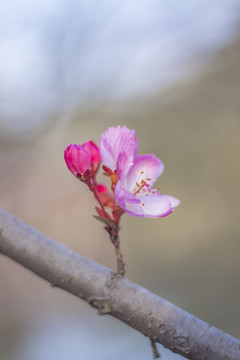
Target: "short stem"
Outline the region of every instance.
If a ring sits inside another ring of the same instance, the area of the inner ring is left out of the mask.
[[[159,358],[160,358],[160,355],[157,348],[156,342],[150,338],[151,345],[153,353],[153,357],[154,359]]]
[[[110,238],[115,248],[115,251],[117,263],[117,273],[122,277],[126,276],[125,275],[125,264],[123,260],[123,256],[120,249],[120,243],[118,234],[119,228],[117,227],[113,228],[112,228],[110,232]]]
[[[111,186],[111,187],[113,194],[113,206],[112,207],[114,211],[115,209],[116,211],[117,207],[115,196],[115,188],[116,186],[113,182]]]

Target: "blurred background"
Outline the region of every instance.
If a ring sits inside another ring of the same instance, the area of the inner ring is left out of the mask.
[[[165,171],[157,183],[162,193],[173,195],[181,200],[181,205],[168,217],[154,220],[137,218],[124,215],[120,235],[128,278],[235,337],[240,337],[239,229],[240,171],[239,164],[240,142],[240,5],[238,0],[167,1],[147,0],[99,1],[67,0],[40,1],[18,0],[6,2],[0,1],[0,205],[53,239],[106,266],[115,269],[114,250],[101,224],[91,217],[94,212],[94,201],[90,193],[68,172],[63,159],[63,150],[69,144],[94,140],[97,144],[101,134],[110,126],[123,125],[135,130],[139,141],[139,154],[154,153],[165,163]],[[96,311],[74,296],[55,288],[11,260],[0,255],[0,358],[4,360],[24,360],[135,359],[152,359],[152,354],[148,339],[110,316],[97,316]],[[184,358],[158,346],[163,359],[176,360]]]

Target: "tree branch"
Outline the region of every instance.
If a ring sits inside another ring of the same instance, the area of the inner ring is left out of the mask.
[[[116,273],[70,250],[65,246],[55,242],[7,212],[0,208],[0,252],[16,261],[48,281],[53,285],[61,288],[85,300],[92,306],[98,309],[99,314],[110,314],[131,326],[154,341],[189,359],[196,360],[240,360],[240,341],[195,317],[152,293],[140,286],[131,282],[127,279],[118,277]]]

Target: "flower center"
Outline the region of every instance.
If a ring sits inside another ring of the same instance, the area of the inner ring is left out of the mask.
[[[150,182],[151,182],[151,178],[148,178],[144,179],[143,177],[144,171],[141,171],[141,172],[137,180],[133,190],[132,193],[134,195],[139,194],[141,190],[144,192],[148,189],[150,188],[150,184],[147,183]]]

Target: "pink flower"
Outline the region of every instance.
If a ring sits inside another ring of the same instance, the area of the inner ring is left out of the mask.
[[[95,171],[96,171],[101,160],[101,157],[99,149],[97,145],[92,141],[87,141],[89,142],[85,142],[82,146],[88,153],[90,155],[92,166],[92,170]]]
[[[90,172],[91,170],[91,158],[88,152],[85,148],[80,145],[77,145],[71,144],[65,149],[64,154],[64,158],[67,166],[71,173],[75,176],[80,177],[84,177],[84,175],[87,171]]]
[[[115,127],[111,127],[106,130],[102,135],[100,139],[99,146],[100,151],[103,163],[106,166],[113,171],[117,169],[117,162],[119,154],[124,151],[127,155],[128,158],[132,158],[137,155],[138,147],[137,139],[134,130],[130,130],[125,126],[122,127],[119,126]]]
[[[129,159],[126,153],[124,152],[119,155],[117,167],[118,182],[115,189],[115,197],[119,206],[130,215],[140,217],[156,218],[166,216],[171,213],[180,202],[179,200],[171,196],[165,195],[161,195],[157,189],[152,189],[151,187],[163,171],[164,167],[162,162],[152,154],[138,156],[133,159]]]

